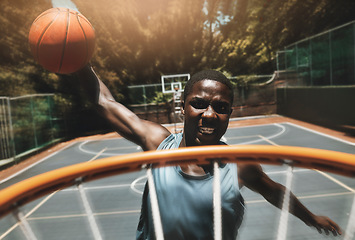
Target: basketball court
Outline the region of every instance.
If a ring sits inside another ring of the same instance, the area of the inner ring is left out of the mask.
[[[43,197],[25,205],[20,209],[38,239],[94,239],[100,236],[104,239],[134,239],[140,212],[140,207],[143,188],[146,181],[146,173],[143,171],[119,175],[81,184],[79,187],[73,186]],[[317,126],[277,116],[261,117],[235,119],[231,120],[229,128],[223,139],[230,145],[255,144],[283,146],[297,146],[331,150],[355,154],[355,138]],[[109,134],[78,139],[61,144],[12,168],[2,172],[0,183],[0,190],[20,181],[39,174],[74,164],[89,161],[99,161],[99,159],[111,156],[122,155],[142,151],[136,145],[114,134]],[[330,217],[344,230],[347,226],[355,192],[355,182],[353,178],[344,177],[334,174],[306,169],[296,168],[293,173],[292,191],[313,213]],[[281,211],[272,206],[261,197],[247,189],[243,189],[242,193],[246,202],[246,213],[240,230],[238,239],[276,239]],[[287,232],[287,239],[344,239],[337,237],[322,235],[293,216],[289,216]],[[10,214],[0,220],[0,239],[25,239],[20,227],[13,215]],[[286,174],[286,167],[270,166],[263,166],[266,173],[275,181],[285,184]],[[85,211],[85,204],[90,204],[99,232],[91,231],[89,218]],[[84,191],[88,202],[83,202],[80,196],[80,191]]]

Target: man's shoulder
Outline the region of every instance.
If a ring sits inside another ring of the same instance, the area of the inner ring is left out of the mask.
[[[147,146],[147,150],[156,150],[159,146],[171,133],[168,129],[161,125],[157,123],[144,120],[144,126],[142,127],[146,128],[141,130],[145,132],[144,137],[144,141]]]

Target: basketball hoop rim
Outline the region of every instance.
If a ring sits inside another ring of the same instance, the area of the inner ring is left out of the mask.
[[[122,173],[126,173],[140,170],[148,165],[155,167],[190,164],[208,164],[217,160],[224,163],[230,162],[233,163],[256,163],[274,165],[288,164],[292,166],[319,170],[334,173],[345,176],[351,177],[355,177],[355,154],[346,153],[312,148],[287,146],[251,145],[219,146],[209,146],[191,147],[168,150],[150,151],[110,157],[88,162],[81,163],[50,171],[30,178],[13,185],[0,191],[0,217],[10,212],[13,208],[17,207],[51,192],[73,185],[77,182],[94,180]]]

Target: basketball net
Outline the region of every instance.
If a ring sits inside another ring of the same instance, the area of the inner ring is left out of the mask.
[[[325,150],[296,147],[251,145],[237,146],[208,146],[144,152],[111,157],[90,162],[81,163],[55,170],[30,178],[0,191],[0,217],[12,212],[18,222],[0,237],[1,240],[19,225],[27,239],[37,239],[26,218],[32,213],[23,214],[18,207],[49,193],[53,192],[34,208],[32,212],[41,206],[45,200],[54,195],[56,190],[76,184],[82,199],[83,205],[95,239],[101,239],[100,229],[97,225],[90,205],[84,190],[81,185],[84,179],[88,181],[128,172],[137,171],[148,166],[158,167],[188,164],[210,164],[212,159],[221,159],[213,162],[214,168],[213,191],[213,213],[214,237],[218,240],[222,240],[222,216],[219,162],[228,163],[254,163],[278,165],[288,164],[286,186],[278,231],[278,240],[286,239],[287,223],[289,212],[290,190],[292,186],[293,167],[313,168],[351,177],[355,176],[355,155]],[[147,175],[156,236],[158,240],[165,239],[159,211],[159,207],[152,173],[150,167],[147,170]],[[347,226],[344,235],[344,240],[352,240],[355,232],[355,197],[352,204]]]

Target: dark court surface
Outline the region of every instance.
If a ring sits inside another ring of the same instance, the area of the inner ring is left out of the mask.
[[[143,187],[146,180],[145,171],[120,175],[82,184],[97,224],[102,239],[134,239],[135,231],[138,221]],[[73,186],[36,200],[22,207],[21,210],[38,239],[95,239],[93,234],[77,187]],[[347,227],[350,212],[355,192],[355,179],[306,169],[294,169],[293,173],[292,192],[315,214],[328,216],[340,225],[343,230]],[[307,147],[332,150],[355,154],[355,144],[287,122],[243,127],[229,128],[224,138],[229,145],[247,144],[285,145]],[[121,155],[141,151],[136,145],[122,138],[77,142],[60,151],[53,154],[48,157],[0,183],[0,189],[41,173],[73,164],[116,155]],[[241,189],[246,202],[246,213],[237,239],[277,239],[279,220],[281,211],[268,203],[260,196],[247,189]],[[339,237],[321,235],[314,229],[307,226],[298,219],[290,215],[287,230],[287,239],[344,239]],[[25,239],[22,232],[13,215],[0,219],[0,239]],[[263,166],[265,172],[275,181],[285,184],[286,172],[286,167],[268,166]]]

